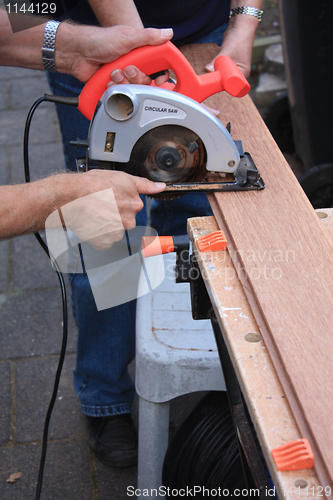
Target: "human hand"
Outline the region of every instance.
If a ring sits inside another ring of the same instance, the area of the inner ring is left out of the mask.
[[[75,182],[75,194],[78,198],[62,206],[59,210],[66,228],[72,230],[81,240],[85,241],[98,250],[106,250],[114,243],[122,239],[125,230],[133,229],[136,225],[135,215],[143,208],[143,203],[138,194],[153,194],[163,191],[165,184],[152,182],[145,178],[132,176],[123,172],[102,170],[94,170],[79,174],[67,174],[69,183]],[[47,226],[51,226],[52,220]]]
[[[55,56],[55,60],[56,66],[59,72],[70,73],[81,81],[86,82],[98,70],[101,65],[111,62],[126,54],[135,48],[147,45],[159,45],[171,39],[173,35],[172,29],[156,29],[152,28],[140,29],[124,26],[115,26],[106,28],[102,28],[91,26],[78,26],[65,22],[60,25],[58,29]]]
[[[115,84],[134,84],[149,85],[153,82],[151,78],[136,67],[132,65],[126,67],[123,71],[119,69],[115,69],[110,76],[111,80],[108,84],[108,87]],[[169,80],[169,73],[167,69],[164,75],[160,75],[155,79],[155,83],[157,86],[161,86]]]
[[[227,55],[233,60],[240,69],[246,78],[250,75],[251,67],[252,49],[256,30],[259,24],[258,19],[252,16],[242,15],[238,15],[230,19],[229,25],[224,35],[222,45],[220,50],[216,57],[206,65],[206,71],[214,71],[214,62],[217,57],[221,55]]]

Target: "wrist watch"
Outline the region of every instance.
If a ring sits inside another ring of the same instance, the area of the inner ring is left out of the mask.
[[[230,11],[229,18],[231,18],[235,15],[240,14],[244,14],[253,16],[257,18],[258,18],[259,22],[261,22],[262,18],[263,10],[258,9],[254,7],[243,6],[241,7],[237,7],[231,10]]]
[[[42,50],[42,56],[44,69],[49,71],[56,72],[55,61],[55,42],[57,30],[61,22],[52,20],[47,22],[45,27],[44,34]]]

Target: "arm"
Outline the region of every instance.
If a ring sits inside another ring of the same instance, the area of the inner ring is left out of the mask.
[[[259,20],[253,16],[240,14],[232,17],[229,21],[229,25],[225,33],[220,51],[217,56],[222,55],[228,55],[239,67],[245,76],[249,76],[251,68],[252,49],[256,31],[259,25]],[[231,5],[231,9],[236,7],[247,6],[254,7],[260,10],[264,0],[232,0]],[[214,66],[213,67],[214,60],[207,64],[206,69],[213,72]]]
[[[142,28],[143,26],[141,19],[133,0],[89,0],[89,3],[95,14],[102,26],[111,26],[119,24],[125,24],[132,27],[138,28]],[[135,66],[126,68],[125,72],[129,82],[134,80],[137,83],[150,85],[152,79],[140,72],[138,76]],[[169,73],[166,73],[165,76],[158,77],[155,82],[158,85],[162,85],[169,79]],[[112,76],[118,77],[118,81],[114,80],[114,83],[126,83],[126,81],[122,81],[124,76],[121,71]]]
[[[131,176],[122,172],[112,171],[94,170],[89,172],[78,174],[60,174],[27,184],[0,187],[0,239],[44,229],[46,220],[52,213],[68,204],[85,196],[98,193],[98,195],[74,204],[71,213],[67,209],[66,226],[71,229],[83,239],[90,239],[89,235],[98,233],[105,234],[105,228],[111,228],[99,248],[107,248],[114,240],[115,227],[120,216],[122,229],[129,229],[135,227],[135,215],[144,206],[138,194],[153,194],[163,191],[165,184],[152,182],[147,179]],[[116,204],[108,203],[103,194],[107,189],[112,189]]]
[[[222,45],[220,50],[216,57],[224,54],[229,56],[237,65],[241,70],[245,76],[249,76],[251,68],[252,49],[256,31],[259,25],[259,20],[255,17],[248,15],[239,14],[234,16],[230,19],[229,24],[224,36]],[[151,79],[137,68],[133,66],[128,66],[124,71],[116,70],[111,75],[112,84],[123,84],[130,83],[150,85]],[[243,6],[251,6],[260,9],[264,0],[231,0],[231,9]],[[206,65],[206,71],[214,71],[214,59]],[[159,77],[156,82],[157,85],[161,85],[165,82],[165,78]]]
[[[136,28],[143,28],[143,25],[133,0],[89,0],[89,3],[101,25],[104,26],[124,25]]]
[[[124,26],[116,26],[108,28],[102,28],[90,26],[79,26],[64,21],[59,27],[56,36],[55,59],[56,66],[59,72],[71,74],[85,83],[99,68],[103,64],[111,62],[137,47],[147,45],[157,45],[165,42],[171,38],[173,33],[171,29],[140,29]],[[15,33],[11,32],[7,15],[5,11],[0,10],[0,65],[16,66],[43,70],[41,46],[42,48],[45,24]]]
[[[11,35],[12,35],[12,29],[9,20],[8,16],[5,10],[0,7],[0,43],[6,38]]]

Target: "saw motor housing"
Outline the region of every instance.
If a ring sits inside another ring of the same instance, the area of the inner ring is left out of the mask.
[[[238,149],[229,132],[214,115],[197,102],[183,95],[162,88],[137,85],[117,85],[109,88],[103,95],[92,120],[89,133],[88,162],[95,161],[110,163],[110,169],[115,162],[117,168],[136,175],[143,175],[154,181],[162,181],[168,184],[193,179],[203,178],[207,171],[222,173],[235,173],[241,159]]]

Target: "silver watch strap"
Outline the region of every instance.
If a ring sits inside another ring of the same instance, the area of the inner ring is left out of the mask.
[[[264,11],[253,7],[241,6],[243,7],[237,7],[231,10],[229,16],[229,18],[231,18],[235,15],[240,14],[244,14],[253,16],[257,18],[259,18],[258,19],[260,23],[262,19],[262,15]]]
[[[57,30],[61,22],[52,20],[47,22],[45,27],[42,51],[43,65],[45,70],[56,72],[55,61],[55,42]]]

